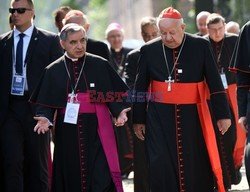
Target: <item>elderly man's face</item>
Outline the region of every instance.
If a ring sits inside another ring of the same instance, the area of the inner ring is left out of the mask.
[[[196,22],[197,26],[198,29],[201,34],[202,36],[203,34],[203,36],[207,34],[208,32],[206,24],[206,21],[208,16],[206,15],[201,16],[200,18],[198,18]]]
[[[86,45],[87,41],[85,32],[83,31],[79,31],[75,32],[69,32],[67,37],[66,41],[60,41],[61,45],[65,50],[70,57],[73,58],[79,58],[83,57],[86,51]]]
[[[183,23],[181,23],[181,21],[177,19],[161,19],[159,22],[159,28],[161,37],[164,44],[166,46],[173,49],[174,48],[176,48],[181,45],[184,36],[185,28],[185,24]]]
[[[114,30],[110,31],[107,35],[107,40],[110,44],[111,48],[112,48],[116,50],[117,49],[121,49],[123,45],[122,45],[124,38],[124,34],[119,30]]]
[[[145,26],[144,26],[141,33],[144,41],[147,42],[159,36],[159,31],[157,26],[155,25],[147,25]]]

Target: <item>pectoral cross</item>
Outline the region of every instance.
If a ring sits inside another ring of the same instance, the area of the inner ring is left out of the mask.
[[[165,82],[168,83],[168,89],[166,90],[171,91],[171,83],[174,83],[174,80],[171,80],[171,76],[169,76],[167,81],[166,79]]]

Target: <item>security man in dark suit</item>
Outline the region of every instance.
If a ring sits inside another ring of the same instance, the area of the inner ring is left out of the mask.
[[[41,73],[46,66],[61,56],[64,53],[60,46],[58,36],[50,32],[36,28],[33,24],[33,19],[35,14],[33,0],[11,0],[11,7],[9,10],[15,26],[13,30],[0,36],[0,88],[1,92],[0,97],[0,114],[1,148],[3,159],[5,190],[7,192],[49,192],[48,177],[48,134],[42,135],[38,135],[33,132],[33,127],[35,126],[33,106],[28,101],[30,96],[40,77]]]

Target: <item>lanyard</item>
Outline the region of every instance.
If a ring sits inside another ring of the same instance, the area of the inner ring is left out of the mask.
[[[72,91],[71,96],[75,97],[73,96],[75,96],[75,92],[79,82],[85,63],[86,57],[86,55],[85,55],[81,69],[76,83],[74,88],[73,85],[71,77],[67,66],[66,63],[65,56],[64,58],[64,62],[65,68],[67,72],[68,76],[69,77]]]

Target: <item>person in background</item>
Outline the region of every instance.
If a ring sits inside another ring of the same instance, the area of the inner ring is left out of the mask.
[[[48,158],[49,134],[38,135],[33,132],[33,128],[35,124],[33,117],[35,115],[33,106],[28,102],[29,98],[41,75],[43,70],[47,65],[60,57],[64,53],[60,46],[58,35],[35,27],[33,21],[35,15],[34,4],[32,0],[11,0],[9,11],[14,24],[14,29],[0,36],[0,87],[1,91],[0,98],[0,119],[1,141],[4,171],[5,191],[32,192],[48,192],[49,188],[48,169]]]
[[[243,163],[245,140],[246,137],[244,132],[236,120],[238,119],[237,107],[236,94],[236,78],[235,74],[229,71],[229,67],[234,48],[235,48],[237,37],[236,35],[226,33],[225,28],[225,19],[220,15],[216,13],[211,13],[208,17],[206,22],[208,30],[208,34],[206,37],[210,44],[216,63],[219,72],[230,104],[230,109],[232,116],[232,123],[226,134],[221,135],[218,130],[215,122],[215,132],[217,137],[217,141],[220,154],[220,158],[223,172],[224,185],[226,189],[231,189],[231,185],[240,183],[241,179],[240,169]]]
[[[201,11],[198,15],[197,13],[196,20],[196,25],[198,30],[199,31],[195,34],[199,36],[203,36],[207,34],[208,32],[206,24],[207,17],[211,14],[210,13],[206,11]]]
[[[137,48],[137,49],[130,51],[127,56],[125,67],[125,80],[130,89],[133,89],[137,72],[139,56],[140,56],[140,48]],[[159,32],[158,27],[156,23],[156,19],[152,17],[143,17],[141,20],[140,26],[141,30],[141,35],[145,43],[155,38],[159,37]]]
[[[127,55],[132,49],[124,47],[123,46],[124,35],[124,30],[120,24],[118,23],[110,23],[106,29],[105,33],[105,37],[108,42],[110,45],[110,51],[111,57],[110,62],[113,67],[117,72],[123,80],[125,80],[124,73],[126,58]]]
[[[64,25],[70,23],[76,23],[79,25],[83,26],[87,33],[90,27],[90,24],[87,17],[84,13],[79,10],[70,10],[65,16],[63,20],[63,23]],[[108,60],[110,59],[110,56],[108,46],[103,42],[97,40],[91,39],[93,38],[88,38],[87,48],[86,52],[91,53],[102,57]]]
[[[127,48],[123,46],[124,34],[124,30],[120,24],[118,23],[110,23],[106,29],[105,34],[106,39],[110,45],[110,63],[111,65],[121,78],[125,81],[125,64],[127,55],[132,49]],[[118,150],[119,158],[121,169],[123,179],[126,179],[129,175],[129,174],[133,169],[133,147],[132,124],[130,118],[129,120],[125,125],[125,126],[118,128],[120,129],[115,129],[118,146]]]
[[[228,24],[227,22],[225,28],[227,33],[232,33],[238,35],[240,31],[240,26],[237,22],[233,21],[229,21]]]
[[[11,30],[13,30],[14,26],[13,20],[11,14],[9,16],[9,25]]]
[[[238,118],[239,117],[238,121],[243,129],[247,135],[247,139],[246,143],[245,152],[244,162],[245,162],[246,173],[249,189],[250,187],[250,134],[248,133],[250,125],[250,105],[249,101],[250,79],[250,69],[249,65],[250,61],[250,43],[249,39],[250,31],[250,21],[248,21],[241,29],[239,36],[234,53],[233,54],[230,66],[230,70],[235,71],[236,73],[237,91],[238,113]]]
[[[58,8],[53,12],[54,18],[54,23],[58,30],[58,32],[60,32],[63,26],[63,25],[62,21],[67,13],[71,10],[73,10],[68,6],[62,6]]]
[[[149,187],[147,163],[147,159],[145,149],[145,145],[144,141],[139,140],[134,134],[133,143],[133,151],[134,157],[133,161],[134,171],[134,192],[149,192]],[[136,76],[138,67],[138,63],[140,55],[140,48],[138,48],[128,53],[125,66],[125,81],[129,87],[131,91],[133,90]],[[158,37],[159,37],[159,32],[158,27],[156,22],[156,18],[152,17],[143,17],[141,20],[140,25],[141,31],[141,35],[145,43],[149,41]]]
[[[133,120],[135,133],[138,138],[145,141],[149,165],[149,183],[151,192],[181,191],[204,192],[210,192],[214,190],[213,177],[213,172],[217,179],[218,187],[218,192],[224,192],[223,178],[214,129],[207,102],[209,88],[213,110],[217,121],[218,127],[222,135],[226,133],[231,124],[229,107],[224,89],[210,48],[209,42],[205,39],[196,35],[192,35],[185,32],[185,25],[181,13],[172,7],[168,7],[161,12],[157,20],[158,25],[161,38],[154,39],[141,47],[141,56],[139,62],[139,70],[135,85],[135,100],[133,107]],[[148,89],[151,95],[148,97]]]
[[[116,96],[117,93],[124,95],[128,88],[105,59],[95,55],[86,52],[87,37],[86,32],[82,26],[74,23],[64,25],[60,34],[60,41],[61,45],[65,51],[65,54],[46,68],[38,85],[35,89],[30,100],[36,105],[36,116],[33,118],[38,121],[33,131],[43,135],[48,131],[54,116],[55,110],[58,111],[56,122],[56,133],[55,131],[56,142],[54,154],[53,169],[52,192],[105,192],[123,192],[121,176],[117,152],[115,137],[110,112],[116,120],[116,126],[122,126],[127,120],[127,113],[130,109],[127,103],[121,101],[126,98]],[[110,93],[114,93],[112,99],[106,95]],[[101,100],[99,94],[105,95]]]

